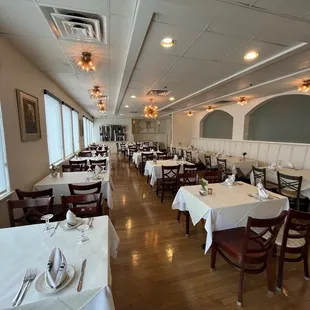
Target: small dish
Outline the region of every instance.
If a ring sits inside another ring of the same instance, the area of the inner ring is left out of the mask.
[[[46,285],[45,278],[45,272],[41,273],[37,278],[35,282],[35,290],[41,294],[42,294],[46,295],[55,293],[62,290],[63,289],[73,280],[75,272],[74,267],[71,265],[67,265],[67,276],[65,279],[58,288],[54,290]]]
[[[60,227],[66,230],[69,230],[74,229],[81,225],[82,223],[83,225],[83,220],[80,218],[75,218],[77,219],[77,223],[73,226],[69,226],[66,221],[66,220],[61,221],[60,223]]]

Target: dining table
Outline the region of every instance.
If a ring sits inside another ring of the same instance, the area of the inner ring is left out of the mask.
[[[69,184],[76,184],[85,185],[95,183],[101,181],[102,183],[101,187],[101,191],[103,198],[107,200],[107,205],[109,209],[113,209],[113,204],[112,191],[114,191],[114,187],[112,179],[109,173],[100,174],[97,179],[92,179],[92,175],[86,171],[80,172],[67,172],[62,175],[58,174],[56,178],[51,175],[48,175],[40,181],[35,184],[33,188],[35,190],[43,190],[53,188],[54,204],[61,204],[61,197],[62,195],[66,196],[70,195]]]
[[[148,151],[144,152],[138,151],[139,152],[134,152],[132,158],[132,162],[138,167],[142,159],[142,153],[145,154],[151,155],[155,152],[157,154],[163,154],[163,152],[159,151]]]
[[[81,233],[77,229],[65,230],[59,226],[52,237],[47,241],[43,237],[43,229],[45,224],[30,225],[0,229],[0,241],[1,253],[0,276],[2,283],[0,287],[0,309],[43,310],[62,310],[73,309],[96,310],[115,310],[111,289],[112,277],[109,257],[116,258],[119,238],[108,216],[94,217],[92,226],[86,234],[91,244],[91,251],[88,255],[84,274],[82,290],[78,293],[77,289],[82,265],[84,258],[77,255],[76,246]],[[42,287],[46,282],[39,282],[39,275],[45,272],[50,252],[53,247],[59,248],[65,257],[68,265],[74,267],[74,275],[70,283],[61,290],[55,292],[51,290],[42,292]],[[12,301],[21,285],[25,272],[29,268],[37,269],[37,275],[29,287],[20,306],[12,308]],[[82,219],[86,223],[88,219]]]
[[[249,216],[256,218],[266,219],[278,216],[284,210],[289,210],[289,202],[287,198],[278,194],[269,192],[270,198],[264,199],[258,196],[256,187],[243,182],[236,182],[231,186],[227,186],[222,183],[209,184],[208,187],[212,189],[212,194],[203,196],[199,192],[201,185],[185,186],[180,188],[172,204],[172,209],[176,209],[182,211],[188,211],[194,227],[200,220],[205,219],[205,223],[204,227],[207,233],[206,237],[205,254],[212,245],[212,232],[239,227],[245,227]]]
[[[180,165],[180,173],[183,173],[183,165],[185,164],[189,165],[193,165],[195,164],[186,161],[178,160],[157,160],[155,164],[154,161],[147,161],[145,165],[145,168],[144,175],[150,177],[149,182],[152,187],[156,182],[158,178],[159,179],[162,178],[162,166],[173,166]]]

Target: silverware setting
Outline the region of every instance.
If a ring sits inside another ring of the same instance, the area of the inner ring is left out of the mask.
[[[51,235],[51,237],[55,234],[58,227],[60,223],[61,222],[57,222],[57,223]]]
[[[77,290],[79,293],[82,289],[83,285],[83,281],[85,269],[86,265],[87,259],[84,259],[84,260],[81,267],[81,272],[77,288]]]
[[[93,227],[93,224],[94,218],[89,218],[87,222],[87,224],[89,227]]]
[[[27,269],[23,279],[22,285],[21,286],[12,302],[12,306],[19,306],[23,301],[25,295],[32,282],[36,277],[37,273],[37,269],[35,268],[30,268],[32,269]]]

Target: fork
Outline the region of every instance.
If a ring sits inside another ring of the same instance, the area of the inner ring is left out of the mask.
[[[28,282],[30,279],[30,275],[31,269],[27,269],[24,276],[22,283],[22,284],[19,289],[17,293],[12,302],[12,306],[14,307],[24,286],[26,282]]]
[[[31,268],[30,275],[29,279],[27,283],[24,287],[16,304],[16,306],[19,306],[23,301],[25,295],[32,282],[36,277],[37,273],[37,269],[35,268],[33,268],[32,270]]]

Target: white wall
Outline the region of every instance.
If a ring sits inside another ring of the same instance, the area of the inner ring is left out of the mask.
[[[174,113],[172,116],[172,145],[176,146],[180,144],[181,142],[181,145],[186,146],[190,145],[190,141],[193,136],[193,131],[195,128],[195,120],[194,116],[190,117],[185,113],[183,112],[179,112],[181,113]]]
[[[49,173],[49,163],[47,141],[43,90],[46,89],[80,112],[79,117],[83,117],[82,108],[43,73],[39,70],[9,44],[4,38],[0,36],[0,100],[2,108],[6,146],[8,160],[10,184],[12,190],[19,188],[27,190],[31,190],[33,185]],[[16,95],[16,89],[19,89],[36,97],[39,99],[39,106],[41,130],[42,137],[39,141],[21,142],[18,115]],[[2,201],[0,204],[0,227],[8,226],[8,222],[6,202]],[[83,137],[80,138],[81,148],[83,145]]]

